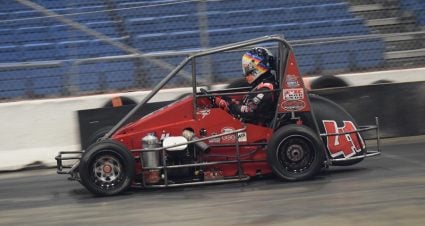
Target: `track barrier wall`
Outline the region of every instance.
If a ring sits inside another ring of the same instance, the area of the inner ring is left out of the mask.
[[[87,140],[93,137],[94,132],[105,125],[114,124],[130,107],[125,105],[122,110],[111,108],[103,119],[99,112],[104,112],[106,108],[99,109],[109,102],[113,96],[119,95],[138,101],[148,94],[148,91],[130,93],[99,95],[79,97],[5,103],[0,104],[0,116],[2,120],[1,127],[3,132],[0,138],[0,171],[18,170],[29,166],[34,163],[51,166],[55,164],[54,158],[59,151],[75,151],[87,146]],[[411,136],[425,134],[425,81],[420,82],[395,83],[316,90],[312,92],[330,99],[343,106],[361,124],[374,124],[374,117],[380,117],[381,131],[381,136],[386,137]],[[168,101],[174,100],[182,94],[191,93],[191,88],[180,88],[162,91],[149,102],[157,103],[150,106],[153,108],[139,114],[142,115],[161,106]],[[115,119],[110,121],[113,114]]]

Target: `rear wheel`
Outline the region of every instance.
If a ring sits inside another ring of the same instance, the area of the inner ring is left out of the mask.
[[[287,180],[291,181],[306,180],[316,175],[321,170],[324,159],[324,154],[323,145],[320,139],[311,129],[305,126],[295,125],[285,125],[276,131],[271,140],[268,146],[268,159],[274,173],[281,178]]]
[[[135,176],[135,161],[132,155],[124,146],[117,142],[112,140],[105,140],[94,144],[88,148],[87,152],[83,156],[80,162],[79,171],[82,184],[91,192],[100,196],[109,196],[118,194],[128,189],[132,182]]]

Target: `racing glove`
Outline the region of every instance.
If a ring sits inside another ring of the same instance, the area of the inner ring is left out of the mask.
[[[220,97],[215,97],[215,99],[214,100],[216,105],[221,108],[227,111],[229,111],[229,106],[228,102],[223,99]]]

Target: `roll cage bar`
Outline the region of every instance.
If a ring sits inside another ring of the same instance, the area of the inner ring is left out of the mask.
[[[278,35],[271,35],[248,40],[212,48],[204,50],[191,54],[186,58],[160,82],[156,85],[150,93],[139,103],[123,118],[107,133],[100,140],[104,140],[109,138],[121,127],[140,109],[166,85],[171,79],[175,77],[182,68],[192,62],[192,84],[193,94],[195,95],[194,102],[194,109],[196,106],[196,92],[197,94],[196,85],[196,58],[217,53],[221,52],[228,51],[250,46],[257,44],[271,42],[278,42],[278,58],[281,62],[286,59],[287,50],[292,50],[292,48],[287,41]],[[279,75],[283,74],[285,69],[283,64],[278,64],[278,69],[277,71]]]

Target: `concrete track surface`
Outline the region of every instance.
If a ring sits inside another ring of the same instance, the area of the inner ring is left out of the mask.
[[[67,181],[65,176],[55,175],[55,169],[26,171],[0,174],[0,225],[298,225],[411,225],[425,225],[425,136],[393,139],[383,141],[383,153],[380,157],[366,160],[354,166],[346,167],[332,167],[313,180],[301,182],[282,182],[275,178],[267,178],[239,183],[156,190],[132,190],[120,196],[101,198],[92,196],[77,182]]]

